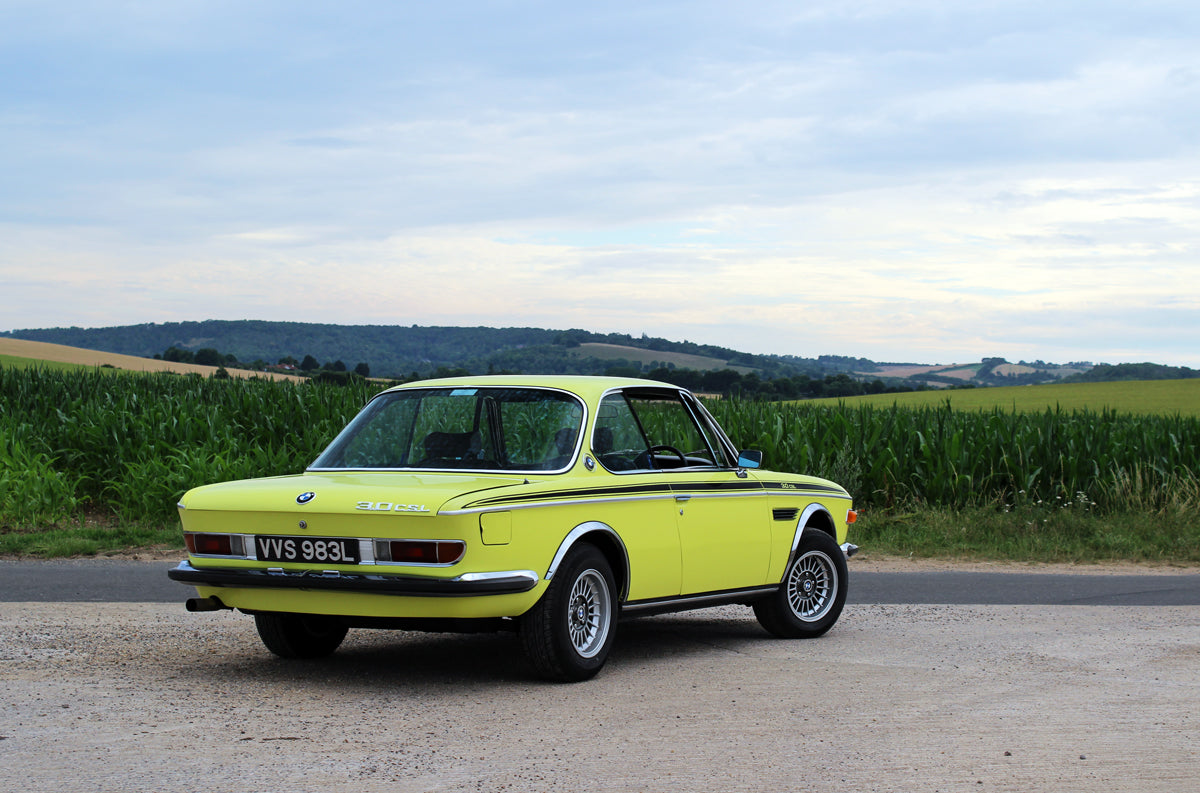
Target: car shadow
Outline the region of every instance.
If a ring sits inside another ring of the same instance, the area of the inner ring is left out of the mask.
[[[377,692],[381,686],[436,687],[448,684],[542,683],[524,656],[519,637],[514,633],[488,633],[464,634],[352,629],[342,647],[331,657],[309,660],[282,659],[274,656],[255,641],[240,642],[218,655],[207,654],[203,660],[184,658],[177,672],[185,677],[211,677],[214,663],[219,667],[220,677],[229,683],[302,685],[308,690],[335,687],[342,691],[358,686]],[[617,638],[603,675],[642,674],[677,669],[680,660],[719,653],[740,653],[770,639],[747,610],[734,615],[702,612],[646,617],[621,621],[617,627]]]

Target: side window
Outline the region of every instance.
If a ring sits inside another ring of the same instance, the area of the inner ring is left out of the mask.
[[[632,390],[619,394],[609,394],[601,403],[593,439],[593,451],[605,467],[612,471],[655,470],[706,467],[716,467],[722,459],[714,454],[713,446],[698,426],[690,410],[675,392],[651,390],[643,391]]]
[[[603,399],[599,406],[592,442],[592,451],[606,468],[613,471],[628,471],[637,468],[636,461],[648,450],[648,443],[629,404],[622,394],[610,394]]]

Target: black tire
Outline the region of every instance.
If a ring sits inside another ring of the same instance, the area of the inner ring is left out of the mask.
[[[813,638],[823,635],[836,623],[843,609],[847,594],[848,574],[845,556],[833,537],[823,531],[810,527],[803,531],[796,553],[788,566],[779,590],[767,598],[757,602],[753,606],[756,618],[767,631],[781,638]]]
[[[329,616],[282,613],[260,613],[254,615],[257,629],[263,644],[273,653],[281,657],[291,659],[310,659],[328,656],[338,648],[347,634],[347,626],[337,618]]]
[[[605,663],[615,637],[617,610],[615,580],[608,560],[597,547],[583,543],[569,552],[540,601],[520,618],[520,636],[526,655],[540,676],[550,680],[569,682],[581,681],[593,677]]]

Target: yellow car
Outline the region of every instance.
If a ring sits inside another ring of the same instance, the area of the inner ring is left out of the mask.
[[[189,557],[169,572],[171,578],[198,588],[188,610],[238,609],[253,616],[265,647],[284,658],[311,658],[333,653],[351,627],[441,631],[516,630],[535,670],[551,680],[584,680],[596,674],[609,654],[620,618],[734,603],[750,606],[764,629],[780,637],[816,637],[831,629],[842,611],[847,590],[848,524],[855,520],[848,492],[828,480],[760,470],[761,452],[738,450],[694,395],[659,382],[620,378],[487,376],[415,382],[387,390],[374,397],[303,474],[209,485],[188,491],[178,503]]]

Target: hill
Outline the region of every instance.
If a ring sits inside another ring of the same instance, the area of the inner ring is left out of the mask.
[[[678,352],[666,352],[615,344],[588,342],[571,349],[573,354],[580,358],[593,358],[605,361],[619,361],[625,364],[635,363],[646,369],[653,369],[661,367],[708,371],[729,368],[744,374],[755,371],[755,367],[731,365],[728,359]]]
[[[209,320],[201,322],[156,323],[104,328],[64,328],[13,330],[0,336],[149,358],[173,348],[192,351],[211,347],[242,362],[274,363],[287,356],[298,360],[310,355],[320,362],[341,361],[350,369],[360,362],[367,363],[373,376],[392,377],[434,374],[439,368],[464,369],[474,372],[499,371],[598,374],[615,367],[643,368],[643,363],[687,369],[703,358],[702,368],[729,368],[768,377],[848,371],[856,359],[807,359],[791,356],[755,355],[715,346],[624,334],[599,334],[577,329],[391,326],[367,325],[356,326],[251,320],[231,321]]]
[[[260,370],[283,359],[316,361],[310,368],[357,369],[364,364],[372,377],[402,380],[455,371],[477,373],[510,371],[534,374],[639,374],[664,379],[687,379],[690,387],[780,398],[982,386],[1037,385],[1067,381],[1192,378],[1200,376],[1197,370],[1153,364],[1093,365],[1087,362],[1057,364],[1038,361],[1013,363],[996,357],[958,364],[879,363],[863,358],[823,355],[814,358],[747,353],[717,346],[617,333],[603,334],[577,329],[346,325],[250,320],[210,320],[93,328],[48,328],[0,332],[0,339],[38,342],[147,359],[170,356],[168,350],[215,353],[246,368]],[[685,373],[705,373],[699,382]],[[143,363],[122,368],[148,368]]]

